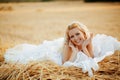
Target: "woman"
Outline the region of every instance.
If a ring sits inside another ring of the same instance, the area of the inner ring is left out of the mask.
[[[85,25],[76,21],[76,22],[71,23],[68,27],[66,31],[65,38],[61,38],[51,41],[45,41],[41,44],[40,45],[22,44],[16,46],[12,48],[7,50],[4,56],[6,62],[10,63],[11,62],[17,62],[25,64],[30,62],[31,61],[37,61],[50,60],[58,64],[58,65],[69,66],[75,66],[81,68],[83,72],[88,72],[89,76],[92,76],[92,69],[94,70],[98,70],[99,66],[98,67],[98,62],[99,62],[105,58],[107,56],[113,54],[115,50],[120,50],[120,42],[116,39],[110,36],[103,35],[97,34],[97,35],[93,37],[93,34],[89,32]]]
[[[82,68],[83,73],[84,72],[88,72],[89,76],[90,76],[94,75],[92,73],[92,69],[96,71],[97,70],[99,69],[98,62],[99,62],[105,58],[107,56],[113,54],[115,50],[120,50],[120,42],[119,42],[114,38],[113,37],[104,35],[105,34],[100,35],[98,34],[94,37],[93,38],[93,34],[89,32],[86,26],[81,23],[76,21],[76,22],[71,23],[68,27],[66,31],[64,46],[62,56],[62,62],[64,66],[71,66],[71,65]]]
[[[66,31],[66,36],[65,34],[66,38],[65,36],[66,40],[65,38],[64,50],[62,58],[63,56],[63,63],[67,61],[68,61],[68,60],[73,62],[76,58],[76,55],[78,51],[81,51],[85,53],[88,57],[92,57],[93,58],[94,57],[93,53],[92,40],[93,34],[89,32],[85,25],[81,24],[78,22],[73,22],[73,23],[69,25]]]

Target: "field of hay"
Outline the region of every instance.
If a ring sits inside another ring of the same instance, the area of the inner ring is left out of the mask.
[[[63,2],[40,2],[32,3],[34,2],[28,3],[0,3],[0,80],[30,80],[82,80],[120,80],[120,51],[115,51],[114,55],[106,57],[103,61],[99,63],[100,67],[99,71],[94,72],[94,76],[91,78],[86,74],[82,73],[81,69],[74,67],[73,66],[68,68],[61,66],[59,66],[49,61],[41,62],[34,62],[30,64],[26,65],[7,64],[3,62],[4,58],[3,57],[6,50],[7,49],[12,47],[15,45],[23,43],[37,44],[41,44],[44,40],[51,40],[62,37],[64,36],[65,30],[68,24],[75,20],[79,21],[85,24],[94,35],[99,33],[103,34],[110,35],[120,40],[120,3],[117,2],[113,3],[85,3],[77,1],[71,2],[65,2],[61,1]]]

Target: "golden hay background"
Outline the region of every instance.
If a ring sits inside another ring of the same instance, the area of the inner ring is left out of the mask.
[[[59,66],[49,61],[37,62],[30,62],[32,63],[26,65],[18,64],[9,64],[4,63],[4,59],[3,57],[6,50],[7,49],[12,47],[15,45],[23,43],[38,44],[42,43],[45,40],[52,40],[64,36],[65,30],[68,24],[72,22],[73,20],[77,20],[87,25],[90,31],[94,33],[94,34],[101,33],[105,34],[110,35],[120,40],[120,15],[119,17],[120,11],[120,3],[85,3],[77,1],[71,2],[65,2],[61,1],[63,2],[55,2],[25,3],[0,3],[0,80],[24,80],[24,79],[28,80],[32,79],[33,80],[40,78],[42,80],[120,80],[120,51],[116,51],[114,55],[106,57],[104,60],[99,63],[100,67],[99,71],[94,72],[94,76],[91,78],[86,74],[82,73],[81,69],[72,66],[67,68],[62,66]]]

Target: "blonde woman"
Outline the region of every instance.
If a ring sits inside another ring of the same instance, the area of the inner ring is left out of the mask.
[[[89,32],[86,26],[78,22],[73,22],[72,24],[68,25],[68,27],[66,31],[65,38],[64,49],[63,47],[64,51],[63,49],[63,56],[62,54],[63,60],[62,58],[63,63],[67,61],[73,61],[71,62],[75,61],[76,57],[78,51],[81,51],[89,57],[93,57],[92,58],[94,57],[93,50],[92,42],[93,34]]]
[[[4,56],[5,60],[5,62],[10,63],[21,63],[26,64],[30,62],[31,61],[37,61],[50,60],[54,62],[59,65],[67,66],[75,66],[81,68],[83,72],[88,72],[88,75],[91,76],[93,75],[92,70],[98,70],[99,68],[98,62],[99,62],[105,58],[106,56],[111,55],[113,54],[115,50],[120,50],[120,42],[116,39],[110,36],[109,36],[102,34],[97,34],[94,38],[92,33],[88,31],[87,27],[81,23],[77,21],[76,21],[74,22],[73,22],[69,25],[68,26],[65,34],[65,38],[62,38],[56,39],[52,41],[45,41],[41,44],[40,45],[22,44],[16,46],[7,50]]]
[[[89,31],[86,26],[81,23],[77,21],[73,22],[69,25],[68,25],[65,35],[64,41],[64,45],[62,55],[62,64],[65,66],[72,66],[70,65],[82,68],[83,73],[88,72],[89,77],[90,76],[93,76],[92,69],[95,71],[99,69],[99,67],[98,62],[99,62],[105,58],[105,57],[113,54],[115,50],[120,50],[120,42],[116,39],[110,36],[109,36],[102,34],[98,34],[93,37],[93,34],[90,32]]]

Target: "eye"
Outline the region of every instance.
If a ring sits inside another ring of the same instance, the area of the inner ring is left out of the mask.
[[[73,35],[69,37],[71,38],[75,37],[73,36]]]
[[[80,33],[76,33],[77,36],[81,34]]]

